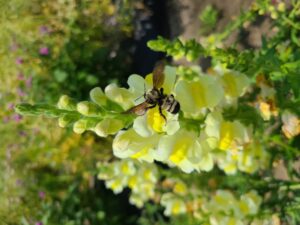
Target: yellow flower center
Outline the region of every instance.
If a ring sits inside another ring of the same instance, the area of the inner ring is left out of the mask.
[[[123,174],[130,174],[130,169],[128,165],[129,164],[124,164],[121,166],[121,170]]]
[[[191,88],[190,86],[192,94],[195,105],[199,107],[204,107],[202,106],[206,105],[205,97],[204,93],[199,93],[199,90],[203,90],[202,84],[201,86],[200,83],[192,83]]]
[[[115,180],[111,185],[111,189],[113,190],[117,190],[121,185],[121,184],[120,180]]]
[[[147,155],[148,153],[149,147],[147,147],[149,146],[145,147],[140,151],[137,152],[130,157],[136,159],[137,159]]]
[[[147,180],[151,180],[152,175],[152,171],[150,170],[145,170],[143,174],[144,178]]]
[[[187,189],[184,183],[176,183],[175,187],[174,185],[174,191],[173,189],[174,193],[181,194],[182,194],[182,195],[187,193]]]
[[[231,147],[233,140],[233,130],[231,124],[232,123],[226,122],[222,124],[221,129],[221,135],[219,145],[219,149],[223,150],[227,150]]]
[[[171,161],[175,164],[179,164],[181,161],[185,159],[187,154],[188,148],[190,145],[190,141],[186,139],[180,139],[182,140],[177,141],[175,145],[174,144],[173,152],[170,156],[170,161]]]
[[[131,188],[135,187],[137,183],[137,177],[135,176],[131,176],[133,177],[130,177],[128,182],[128,186]]]
[[[147,114],[147,122],[150,127],[152,127],[152,128],[155,132],[159,133],[163,132],[163,128],[166,122],[161,114],[160,115],[159,108],[157,107],[154,108],[149,110]]]
[[[180,213],[181,211],[181,206],[180,202],[177,201],[173,203],[175,204],[172,205],[172,210],[171,210],[173,215],[176,215]]]

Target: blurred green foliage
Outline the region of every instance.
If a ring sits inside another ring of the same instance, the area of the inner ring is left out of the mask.
[[[199,19],[201,22],[200,33],[202,34],[206,34],[211,32],[214,30],[218,20],[219,13],[217,9],[211,5],[207,5],[199,15]]]
[[[122,76],[130,71],[131,59],[127,51],[127,46],[123,46],[122,42],[131,36],[132,30],[133,1],[126,1],[113,3],[109,0],[97,1],[69,1],[61,0],[49,1],[35,0],[31,1],[14,0],[0,2],[0,27],[1,31],[0,42],[0,107],[1,131],[0,148],[0,202],[0,224],[38,224],[39,220],[44,224],[97,224],[102,221],[106,224],[118,224],[122,220],[122,212],[109,218],[107,217],[118,205],[114,198],[109,205],[102,199],[95,196],[108,194],[103,190],[96,190],[93,184],[95,166],[97,162],[111,159],[110,141],[96,138],[88,133],[83,140],[79,135],[75,135],[69,130],[63,130],[49,120],[43,118],[39,120],[19,116],[12,110],[16,103],[26,101],[42,101],[55,103],[62,92],[67,94],[71,94],[79,99],[84,98],[88,90],[95,86],[103,86],[116,79],[122,82]],[[94,205],[90,204],[94,198]]]

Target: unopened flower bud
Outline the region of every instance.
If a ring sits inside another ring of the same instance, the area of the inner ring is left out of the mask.
[[[76,108],[76,106],[75,101],[68,96],[66,95],[62,95],[64,96],[61,96],[57,104],[57,107],[60,109],[71,110],[75,110]]]
[[[83,101],[77,104],[77,111],[81,114],[87,116],[92,116],[101,115],[102,113],[101,114],[101,109],[95,104],[91,102],[85,101]]]
[[[79,118],[78,116],[70,115],[64,115],[60,117],[59,116],[58,122],[59,126],[63,128],[74,122],[78,120]]]
[[[106,137],[109,135],[115,134],[116,133],[124,127],[124,125],[122,121],[120,120],[108,118],[109,119],[104,119],[103,121],[99,122],[95,128],[95,131],[97,135],[102,137]]]
[[[74,123],[73,127],[73,131],[78,134],[82,134],[85,130],[86,132],[87,126],[87,120],[85,120],[81,119],[83,120],[78,120],[78,121]]]

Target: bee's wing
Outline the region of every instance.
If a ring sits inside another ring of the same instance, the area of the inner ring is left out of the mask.
[[[149,106],[147,102],[144,102],[131,108],[124,113],[133,113],[139,116],[141,116],[145,114],[148,109]]]
[[[165,65],[164,61],[159,61],[156,65],[153,71],[153,87],[158,89],[163,85],[165,77],[164,73],[164,69]]]

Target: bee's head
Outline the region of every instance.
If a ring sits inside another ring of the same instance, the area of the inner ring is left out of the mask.
[[[153,104],[157,103],[158,99],[160,98],[160,94],[159,90],[158,90],[154,88],[152,89],[148,92],[145,94],[145,98],[146,102],[150,104]]]

